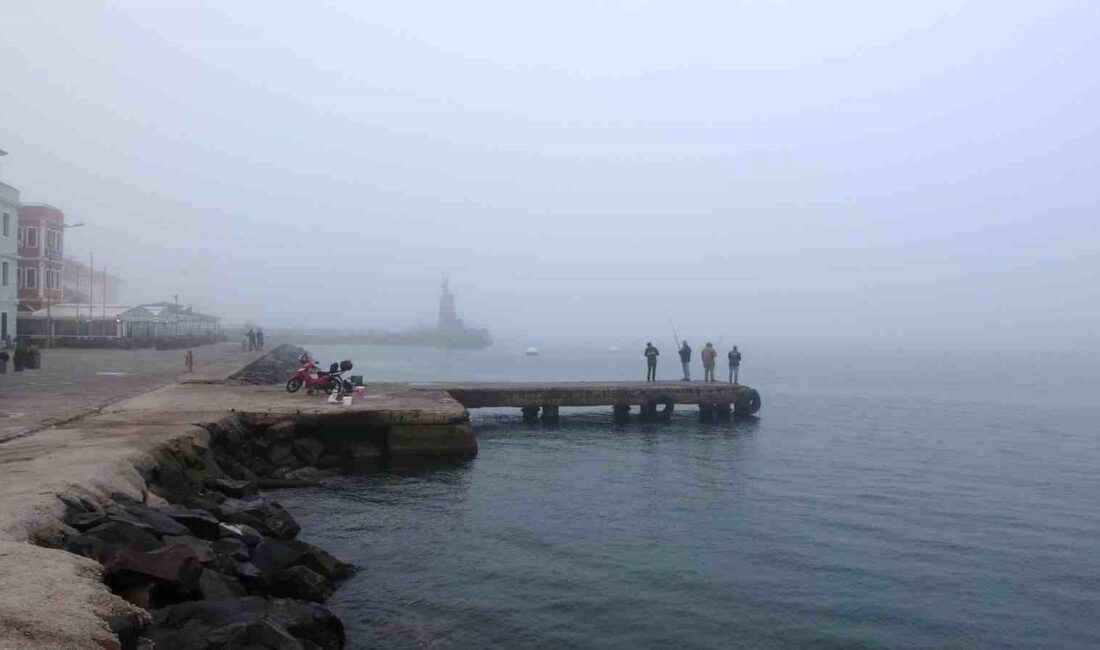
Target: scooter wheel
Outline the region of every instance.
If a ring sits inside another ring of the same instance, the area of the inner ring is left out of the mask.
[[[298,391],[301,387],[303,383],[301,379],[296,378],[292,378],[287,382],[286,386],[286,390],[291,393]]]

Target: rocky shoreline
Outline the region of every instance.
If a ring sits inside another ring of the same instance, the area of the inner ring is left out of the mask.
[[[110,623],[123,648],[214,648],[229,647],[298,648],[342,648],[345,642],[341,621],[322,605],[338,583],[356,570],[316,546],[294,539],[301,528],[278,502],[258,494],[262,483],[256,470],[271,474],[268,458],[249,455],[256,446],[293,439],[294,423],[290,420],[260,426],[230,415],[220,422],[201,425],[211,433],[208,440],[179,441],[158,449],[150,466],[138,468],[149,488],[141,501],[120,494],[103,503],[81,496],[59,496],[65,507],[63,525],[50,544],[100,562],[105,583],[114,593],[142,610],[113,616]],[[304,437],[289,444],[295,466],[314,459],[317,446]],[[258,478],[235,479],[222,468],[224,464]],[[277,486],[317,484],[285,478],[276,480]],[[305,472],[316,478],[322,474],[318,469]]]

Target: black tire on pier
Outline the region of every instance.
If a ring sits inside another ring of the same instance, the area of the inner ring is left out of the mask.
[[[291,378],[286,385],[286,390],[291,393],[293,393],[300,389],[303,383],[301,379],[297,378]]]
[[[754,389],[748,389],[739,395],[734,407],[734,412],[735,416],[743,416],[752,415],[758,412],[761,406],[761,399],[759,393]]]

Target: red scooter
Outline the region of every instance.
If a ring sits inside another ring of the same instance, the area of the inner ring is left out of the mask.
[[[286,390],[291,393],[297,392],[304,384],[310,394],[317,390],[322,390],[327,393],[331,393],[335,390],[342,394],[351,392],[350,383],[342,378],[342,374],[353,367],[352,361],[348,360],[331,364],[329,372],[319,371],[316,362],[304,354],[299,360],[302,365],[293,374],[286,384]]]

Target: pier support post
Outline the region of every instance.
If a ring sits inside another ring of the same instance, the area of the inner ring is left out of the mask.
[[[541,406],[541,418],[545,421],[557,421],[559,417],[559,407],[555,405],[551,406]]]
[[[715,415],[718,420],[729,420],[732,415],[732,408],[731,404],[725,403],[715,404]]]
[[[701,403],[698,405],[699,409],[699,415],[700,421],[708,422],[713,421],[715,413],[715,405],[711,403]]]
[[[539,415],[540,407],[536,406],[525,406],[521,408],[521,411],[524,421],[533,421],[537,419]]]
[[[639,416],[642,421],[652,421],[656,419],[657,415],[657,403],[646,403],[639,406]]]
[[[629,405],[613,405],[614,422],[619,423],[626,423],[629,421],[629,417],[631,406]]]

